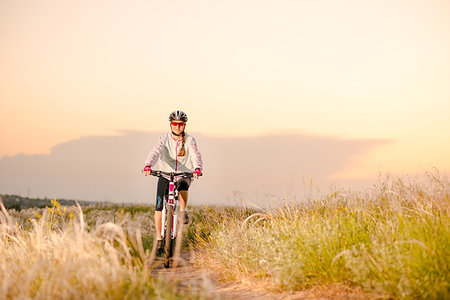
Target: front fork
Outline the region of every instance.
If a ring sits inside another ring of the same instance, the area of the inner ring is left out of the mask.
[[[173,182],[169,182],[169,192],[168,197],[164,197],[164,203],[162,213],[162,225],[161,236],[164,238],[167,230],[166,225],[166,214],[167,210],[166,209],[167,205],[172,205],[173,207],[172,229],[172,239],[175,239],[177,234],[177,226],[178,222],[177,221],[178,195],[178,191],[175,190],[175,185]]]

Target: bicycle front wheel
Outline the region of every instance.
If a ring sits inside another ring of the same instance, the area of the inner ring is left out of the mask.
[[[173,244],[172,240],[173,224],[173,206],[169,205],[167,205],[166,210],[166,222],[165,243],[165,248],[164,246],[165,254],[165,259],[164,266],[165,268],[169,268],[170,264],[170,260],[172,256],[172,250]]]

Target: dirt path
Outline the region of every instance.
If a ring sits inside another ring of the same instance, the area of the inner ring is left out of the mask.
[[[340,287],[332,286],[303,291],[278,293],[265,291],[254,287],[250,288],[249,285],[241,282],[221,283],[212,271],[201,271],[194,268],[195,255],[185,251],[182,255],[180,262],[176,269],[169,268],[165,269],[163,266],[163,258],[157,258],[156,265],[152,271],[152,275],[157,277],[162,276],[168,279],[173,279],[180,282],[176,283],[181,289],[186,288],[186,289],[195,287],[203,289],[207,295],[217,299],[230,299],[237,300],[260,299],[264,300],[279,299],[293,300],[296,299],[370,299],[370,296],[359,290],[346,290]]]
[[[203,288],[209,296],[219,299],[234,299],[238,300],[251,299],[281,299],[275,295],[267,292],[257,291],[242,287],[235,283],[225,284],[219,282],[216,275],[212,272],[201,271],[194,268],[194,255],[188,252],[184,252],[182,255],[182,259],[176,269],[169,268],[165,269],[163,266],[163,258],[157,258],[156,262],[156,266],[152,271],[152,276],[162,276],[168,279],[174,279],[181,282],[178,283],[180,288],[189,288],[196,287]]]

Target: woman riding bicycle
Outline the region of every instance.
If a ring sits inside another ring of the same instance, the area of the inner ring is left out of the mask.
[[[151,175],[152,167],[160,171],[171,172],[192,172],[195,179],[202,174],[203,165],[201,156],[194,138],[185,132],[186,123],[188,120],[187,116],[183,111],[177,110],[171,113],[169,117],[171,132],[167,133],[160,137],[159,141],[149,153],[145,162],[145,166],[143,172],[145,176]],[[161,233],[162,227],[161,222],[162,218],[163,200],[168,193],[169,180],[159,176],[157,188],[155,215],[155,223],[157,239],[157,250],[162,246],[162,238]],[[189,221],[188,215],[186,211],[186,207],[188,199],[188,191],[192,180],[185,178],[180,178],[176,183],[181,215],[184,215],[184,222],[186,225]]]

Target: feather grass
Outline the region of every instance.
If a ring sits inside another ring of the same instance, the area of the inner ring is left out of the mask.
[[[428,174],[424,181],[408,181],[388,176],[379,181],[371,190],[361,193],[346,191],[334,191],[321,197],[312,198],[302,202],[286,202],[282,208],[257,213],[245,218],[227,217],[217,224],[204,243],[199,263],[208,268],[212,267],[227,280],[249,279],[265,283],[268,288],[282,290],[301,290],[320,285],[337,284],[358,287],[374,295],[399,298],[444,299],[450,297],[450,233],[449,203],[450,187],[448,178],[439,174]]]

